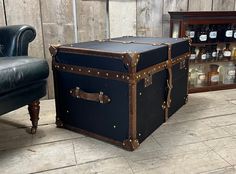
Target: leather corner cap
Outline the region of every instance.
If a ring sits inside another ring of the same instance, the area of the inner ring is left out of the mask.
[[[4,93],[23,86],[26,86],[33,83],[47,78],[49,74],[49,68],[47,62],[43,59],[24,56],[21,56],[17,57],[4,57],[0,58],[0,93]]]

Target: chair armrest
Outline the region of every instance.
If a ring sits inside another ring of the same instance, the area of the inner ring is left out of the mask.
[[[1,56],[27,56],[28,54],[28,46],[31,41],[33,41],[36,36],[36,32],[34,28],[30,26],[26,25],[10,25],[12,26],[8,26],[0,27],[0,41],[1,51],[3,55]]]

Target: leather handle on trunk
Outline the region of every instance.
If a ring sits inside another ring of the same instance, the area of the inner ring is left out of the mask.
[[[70,92],[71,96],[73,96],[73,97],[85,100],[97,102],[102,104],[106,104],[112,101],[111,100],[109,97],[110,96],[104,95],[104,93],[103,92],[95,93],[89,93],[82,90],[78,87],[74,88],[76,89],[71,89]]]

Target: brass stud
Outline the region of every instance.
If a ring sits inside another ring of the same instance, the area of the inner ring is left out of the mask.
[[[108,99],[108,102],[112,101],[110,100],[112,99]]]
[[[73,71],[73,68],[70,69]]]
[[[88,74],[89,73],[92,71],[88,70]]]
[[[72,91],[69,92],[72,94]]]
[[[97,72],[98,76],[100,73],[101,72]]]
[[[120,75],[116,75],[117,79],[119,76]]]
[[[132,142],[131,138],[129,141]]]
[[[127,80],[129,80],[129,77],[127,77]]]
[[[108,72],[107,74],[106,72],[106,76],[109,76]]]
[[[125,77],[123,74],[122,76],[123,80]]]
[[[63,66],[63,69],[65,69],[65,66]]]
[[[81,69],[78,70],[81,71]]]

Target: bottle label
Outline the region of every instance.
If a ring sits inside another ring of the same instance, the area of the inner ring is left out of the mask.
[[[203,34],[205,35],[200,35],[199,40],[202,41],[206,41],[207,39],[207,35]]]
[[[233,30],[228,30],[225,32],[225,36],[228,37],[232,37],[233,35]]]
[[[229,70],[227,74],[230,76],[235,76],[235,70]]]
[[[211,31],[209,35],[210,38],[213,39],[217,38],[217,31]]]
[[[190,38],[194,38],[195,36],[195,31],[190,31],[189,34]]]
[[[234,33],[234,37],[236,40],[236,30]]]
[[[206,54],[202,54],[201,57],[202,60],[205,60],[206,58]]]
[[[212,75],[210,79],[211,79],[211,82],[218,82],[219,80],[219,75],[218,74],[216,75]]]
[[[196,59],[196,54],[191,54],[190,56],[190,60],[192,60]]]
[[[206,79],[206,75],[204,74],[200,74],[198,77],[199,80],[204,81]]]
[[[212,53],[212,57],[215,57],[213,58],[217,57],[217,52],[215,51],[213,52]]]
[[[230,57],[231,55],[231,51],[224,51],[223,55],[225,56],[223,57]]]

